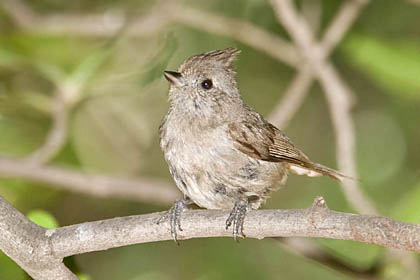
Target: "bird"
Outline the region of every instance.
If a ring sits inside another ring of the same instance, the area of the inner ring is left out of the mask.
[[[172,238],[177,243],[177,232],[182,230],[181,223],[182,212],[193,203],[203,208],[212,209],[227,209],[232,210],[226,221],[226,229],[232,226],[233,236],[236,241],[238,237],[245,237],[243,226],[247,212],[258,208],[277,190],[286,182],[289,172],[312,177],[325,175],[339,181],[349,177],[337,171],[312,161],[280,130],[266,120],[257,112],[243,102],[237,84],[234,62],[240,52],[237,48],[231,47],[225,49],[211,51],[191,56],[175,71],[164,71],[164,76],[169,82],[170,86],[168,98],[169,102],[169,109],[159,128],[160,144],[171,175],[185,198],[176,201],[174,205],[159,221],[169,219]]]

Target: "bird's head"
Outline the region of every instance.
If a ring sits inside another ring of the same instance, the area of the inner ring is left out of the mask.
[[[194,116],[213,117],[219,116],[227,110],[233,109],[233,106],[242,105],[242,101],[237,86],[235,78],[236,73],[233,66],[233,62],[240,50],[235,48],[228,48],[223,50],[218,50],[192,56],[185,61],[179,68],[177,72],[165,71],[164,76],[171,83],[170,87],[169,98],[172,110],[181,110],[186,114]]]

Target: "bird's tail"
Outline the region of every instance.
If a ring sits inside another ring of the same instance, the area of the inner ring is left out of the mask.
[[[353,180],[357,180],[355,178],[348,176],[338,171],[327,167],[317,163],[313,163],[313,169],[317,172],[322,173],[320,174],[328,176],[336,180],[341,182],[344,178]]]
[[[304,166],[294,165],[290,165],[290,170],[299,175],[306,175],[312,177],[314,177],[324,175],[328,176],[340,182],[341,182],[345,179],[358,180],[354,178],[346,175],[336,170],[327,167],[317,163],[310,162]]]

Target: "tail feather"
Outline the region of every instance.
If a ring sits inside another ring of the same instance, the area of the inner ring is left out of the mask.
[[[336,170],[327,167],[317,163],[314,163],[310,162],[312,163],[305,165],[307,166],[293,165],[290,166],[290,170],[299,175],[306,175],[312,177],[324,175],[328,176],[340,182],[342,182],[344,178],[355,180],[355,178],[346,175]]]
[[[346,175],[338,171],[327,167],[317,163],[313,163],[313,169],[318,172],[322,174],[330,177],[340,182],[342,182],[346,177],[346,179],[357,180],[356,178],[349,176]]]

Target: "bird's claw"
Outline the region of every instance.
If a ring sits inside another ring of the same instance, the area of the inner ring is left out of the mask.
[[[170,208],[168,212],[161,216],[157,223],[159,224],[166,220],[169,220],[171,231],[171,235],[174,241],[178,246],[180,244],[179,243],[177,239],[177,230],[182,231],[180,219],[181,215],[184,210],[188,209],[187,205],[189,204],[189,200],[177,200],[174,205]]]
[[[228,218],[226,221],[226,229],[228,229],[232,224],[233,222],[233,236],[235,241],[239,242],[238,240],[238,236],[243,238],[247,236],[243,233],[243,225],[246,214],[248,209],[249,203],[246,201],[242,200],[238,200],[235,204],[235,205]]]

